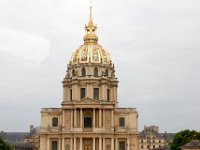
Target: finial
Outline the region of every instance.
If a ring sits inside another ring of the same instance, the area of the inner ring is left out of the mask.
[[[88,25],[89,23],[89,25],[93,25],[92,10],[92,5],[90,5],[90,17]]]
[[[84,42],[87,43],[97,43],[98,39],[97,34],[96,36],[96,31],[97,27],[96,26],[93,22],[92,13],[92,0],[90,0],[90,13],[89,20],[88,24],[85,25],[85,29],[86,33],[84,37]]]

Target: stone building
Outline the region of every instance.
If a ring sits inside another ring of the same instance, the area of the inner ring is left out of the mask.
[[[15,150],[35,150],[34,147],[34,145],[33,145],[25,140],[25,139],[29,133],[27,132],[5,132],[1,131],[0,134],[0,138],[2,138],[7,144],[11,145],[12,149]]]
[[[30,125],[30,131],[25,138],[24,141],[29,143],[33,146],[33,150],[39,150],[39,146],[40,148],[39,143],[40,145],[39,138],[40,140],[39,135],[40,131],[40,127],[35,127],[32,125]]]
[[[139,149],[141,150],[158,149],[166,149],[166,146],[171,142],[173,137],[176,134],[172,133],[159,133],[159,127],[154,125],[150,126],[144,126],[144,130],[139,133]]]
[[[96,33],[97,27],[93,22],[92,17],[92,8],[90,8],[90,18],[88,23],[85,28],[84,44],[79,47],[73,54],[67,66],[67,73],[63,80],[63,99],[61,108],[42,108],[41,113],[40,140],[40,149],[43,150],[138,150],[138,114],[135,108],[119,108],[118,105],[117,91],[118,85],[118,80],[115,76],[115,68],[113,63],[109,54],[102,46],[98,44],[98,38]]]
[[[200,141],[198,140],[193,140],[188,143],[182,146],[181,145],[181,150],[200,150]]]

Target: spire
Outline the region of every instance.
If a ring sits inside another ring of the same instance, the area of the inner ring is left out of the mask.
[[[93,25],[92,10],[92,6],[90,6],[90,16],[88,25]]]
[[[98,39],[97,35],[96,34],[97,27],[96,26],[93,22],[92,13],[92,7],[90,4],[90,12],[89,21],[87,25],[85,25],[85,35],[83,39],[84,39],[84,43],[86,44],[97,43]]]

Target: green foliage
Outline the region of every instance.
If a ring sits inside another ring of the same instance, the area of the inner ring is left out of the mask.
[[[0,137],[0,150],[12,150],[12,147],[8,144],[6,144]]]
[[[190,131],[191,130],[184,130],[182,131],[181,131],[177,133],[176,134],[173,139],[172,143],[170,145],[170,149],[173,150],[180,150],[182,145],[184,145],[192,140],[200,140],[200,132],[198,132],[194,130]]]

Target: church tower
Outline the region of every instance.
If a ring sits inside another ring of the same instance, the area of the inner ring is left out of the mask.
[[[40,150],[138,150],[138,114],[135,108],[119,108],[118,105],[117,95],[118,81],[115,75],[115,68],[109,54],[102,46],[98,44],[98,37],[96,33],[97,27],[93,22],[92,13],[92,7],[90,7],[90,14],[89,21],[85,26],[85,34],[83,38],[84,44],[79,47],[73,54],[67,66],[67,72],[65,77],[63,80],[63,99],[61,108],[43,108],[41,111]]]

